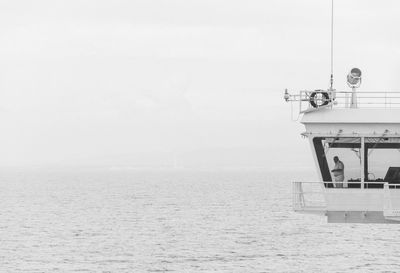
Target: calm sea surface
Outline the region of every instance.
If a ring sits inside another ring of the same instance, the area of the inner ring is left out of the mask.
[[[55,172],[33,171],[0,173],[0,272],[400,272],[400,235],[400,225],[327,224],[324,217],[296,214],[291,209],[291,180],[310,177],[315,174],[273,173],[258,171],[234,171],[212,172],[179,171],[175,172],[101,171],[62,171]]]

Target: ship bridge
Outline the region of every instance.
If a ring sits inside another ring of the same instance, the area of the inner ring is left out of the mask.
[[[285,90],[285,100],[298,104],[301,121],[305,126],[306,131],[302,135],[308,138],[318,174],[319,181],[297,181],[293,183],[293,202],[294,210],[298,212],[319,213],[326,214],[329,222],[376,223],[400,223],[400,92],[356,92],[354,87],[350,92],[331,90],[300,91],[298,95],[291,95]],[[340,166],[341,178],[337,179],[337,166]],[[336,165],[335,156],[339,160],[341,165]]]

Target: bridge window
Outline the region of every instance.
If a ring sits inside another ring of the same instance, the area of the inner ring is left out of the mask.
[[[365,176],[368,181],[383,181],[391,183],[400,183],[400,138],[390,137],[392,138],[384,137],[378,138],[365,138],[365,156],[366,160],[365,167]]]
[[[319,166],[323,181],[328,182],[334,181],[331,170],[335,168],[334,157],[338,156],[340,161],[344,163],[344,178],[345,186],[352,187],[359,187],[361,178],[363,172],[365,182],[379,182],[400,183],[400,137],[364,137],[364,150],[362,154],[361,149],[361,137],[315,137],[313,140]],[[383,184],[371,183],[365,185],[370,188],[377,187],[382,187]],[[333,187],[333,183],[327,183],[327,187]],[[361,165],[364,160],[364,167]]]
[[[333,181],[333,176],[331,171],[336,167],[333,159],[336,155],[344,165],[344,182],[350,181],[361,182],[361,138],[351,137],[317,137],[313,139],[318,161],[323,181]],[[330,184],[327,186],[334,186]]]

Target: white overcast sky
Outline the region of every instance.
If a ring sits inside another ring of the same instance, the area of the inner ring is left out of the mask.
[[[319,89],[328,87],[330,70],[330,0],[299,1],[291,0],[262,1],[216,0],[96,0],[42,1],[0,0],[0,166],[86,165],[113,166],[156,166],[174,164],[191,167],[252,167],[281,168],[289,165],[299,168],[312,163],[308,142],[300,137],[302,126],[291,121],[289,104],[284,103],[282,97],[285,87],[293,92],[303,89]],[[400,68],[399,1],[335,0],[335,85],[337,89],[345,89],[345,77],[349,69],[356,66],[364,72],[362,90],[398,90]]]

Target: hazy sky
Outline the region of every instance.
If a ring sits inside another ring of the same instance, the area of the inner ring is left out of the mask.
[[[129,0],[8,1],[0,0],[0,166],[61,165],[146,166],[175,165],[193,167],[254,167],[281,168],[289,165],[297,168],[312,162],[307,141],[301,138],[302,126],[291,121],[290,108],[282,99],[283,90],[319,89],[328,87],[330,70],[330,0],[299,1],[177,0]],[[364,74],[361,90],[398,90],[400,68],[399,1],[335,0],[335,85],[337,89],[345,89],[345,75],[354,66],[361,68]]]

